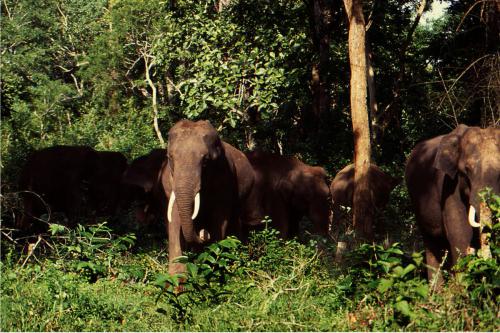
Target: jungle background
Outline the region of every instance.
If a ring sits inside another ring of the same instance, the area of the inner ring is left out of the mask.
[[[166,1],[117,0],[109,1],[1,0],[1,159],[2,259],[0,321],[1,330],[331,330],[497,330],[500,326],[498,303],[499,280],[498,248],[490,261],[472,257],[461,262],[463,274],[450,280],[443,291],[437,292],[423,278],[422,250],[404,184],[396,188],[383,218],[391,244],[362,246],[352,251],[348,265],[333,263],[334,244],[326,243],[326,255],[317,252],[317,238],[306,236],[300,241],[281,241],[271,229],[254,235],[248,245],[232,240],[214,245],[202,256],[190,255],[189,293],[178,295],[159,288],[172,278],[166,275],[165,239],[148,240],[129,215],[117,218],[129,229],[102,224],[70,230],[56,225],[30,249],[13,239],[8,227],[20,207],[16,195],[19,172],[30,152],[57,144],[88,145],[100,150],[121,151],[131,160],[163,145],[170,127],[179,119],[208,119],[217,128],[222,138],[244,151],[258,148],[298,157],[310,164],[324,166],[331,177],[354,158],[349,97],[348,23],[341,0]],[[459,122],[474,126],[498,126],[500,119],[500,5],[495,1],[405,1],[377,0],[364,2],[367,56],[374,72],[370,112],[372,160],[393,175],[402,177],[406,157],[418,141],[451,131]],[[443,15],[433,20],[425,16],[434,4],[448,4]],[[498,215],[499,198],[488,196],[489,204]]]

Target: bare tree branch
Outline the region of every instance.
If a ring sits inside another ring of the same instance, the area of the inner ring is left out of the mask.
[[[145,74],[146,78],[145,79],[152,91],[152,97],[153,119],[153,123],[154,129],[162,147],[165,147],[165,142],[159,128],[158,119],[159,113],[158,115],[157,98],[157,89],[153,81],[151,80],[150,73],[151,68],[154,66],[154,57],[151,56],[143,52],[143,57],[145,64]],[[151,58],[151,62],[149,61]]]
[[[380,117],[391,118],[388,114],[389,111],[395,103],[396,103],[400,96],[401,84],[404,78],[405,74],[406,54],[407,50],[411,44],[414,34],[425,9],[426,8],[427,0],[421,0],[416,13],[415,19],[407,34],[405,41],[401,49],[399,60],[399,72],[395,81],[393,92],[393,97],[391,101],[386,106],[383,111],[379,113],[377,117],[374,119],[374,123],[379,127],[383,128],[387,126],[388,123],[384,124],[380,124]]]
[[[459,125],[458,124],[458,120],[456,112],[454,106],[454,104],[451,99],[449,91],[447,88],[442,76],[441,72],[438,68],[438,72],[440,77],[442,81],[443,86],[445,90],[446,95],[450,103],[450,105],[452,109],[453,115],[455,122],[455,126]]]

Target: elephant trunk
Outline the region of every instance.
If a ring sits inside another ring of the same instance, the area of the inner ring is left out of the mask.
[[[195,190],[195,186],[192,185],[192,181],[184,181],[180,180],[175,188],[172,192],[169,202],[168,213],[168,217],[171,222],[172,210],[174,200],[177,204],[182,234],[185,240],[189,244],[201,244],[205,242],[197,235],[193,220],[197,217],[199,210],[201,197],[200,196],[199,190]]]

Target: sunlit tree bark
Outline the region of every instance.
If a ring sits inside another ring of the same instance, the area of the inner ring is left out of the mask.
[[[370,241],[373,240],[373,226],[372,228],[373,215],[372,208],[370,204],[369,175],[370,158],[371,154],[369,120],[367,106],[367,83],[365,37],[365,22],[361,0],[344,0],[344,4],[349,22],[349,35],[348,39],[349,49],[349,58],[351,71],[350,88],[350,98],[352,123],[354,138],[354,159],[355,169],[353,203],[353,220],[357,238]]]

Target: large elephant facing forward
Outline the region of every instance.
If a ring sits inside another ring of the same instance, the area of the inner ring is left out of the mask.
[[[265,214],[271,217],[273,226],[280,232],[280,236],[286,239],[297,236],[299,231],[299,222],[303,216],[307,216],[311,221],[317,234],[326,235],[328,231],[330,218],[329,197],[329,191],[324,168],[308,165],[294,157],[287,157],[276,154],[255,151],[246,154],[256,173],[256,181],[260,204]]]
[[[349,164],[337,173],[330,186],[330,191],[332,196],[333,210],[333,223],[339,223],[341,216],[341,211],[340,206],[352,207],[354,188],[354,164]],[[369,170],[370,178],[370,205],[374,211],[382,210],[387,205],[391,191],[399,184],[400,180],[393,177],[387,174],[374,164],[371,164]]]
[[[489,187],[498,194],[500,187],[500,128],[488,128],[484,129],[460,125],[447,135],[442,135],[422,142],[416,145],[407,160],[405,177],[409,192],[416,214],[416,219],[423,237],[428,268],[428,276],[430,280],[444,258],[445,251],[449,252],[448,268],[457,262],[460,255],[465,255],[473,239],[473,226],[477,225],[476,219],[480,201],[478,193],[482,188]]]
[[[258,223],[259,216],[247,208],[250,199],[255,177],[253,169],[244,154],[229,144],[221,140],[213,126],[207,121],[194,122],[182,119],[169,130],[168,149],[168,164],[162,173],[162,183],[169,201],[167,213],[168,225],[168,247],[170,263],[169,268],[170,273],[182,272],[185,268],[182,264],[171,262],[187,248],[198,248],[209,241],[216,241],[224,238],[229,234],[240,235],[242,227],[241,223]]]

